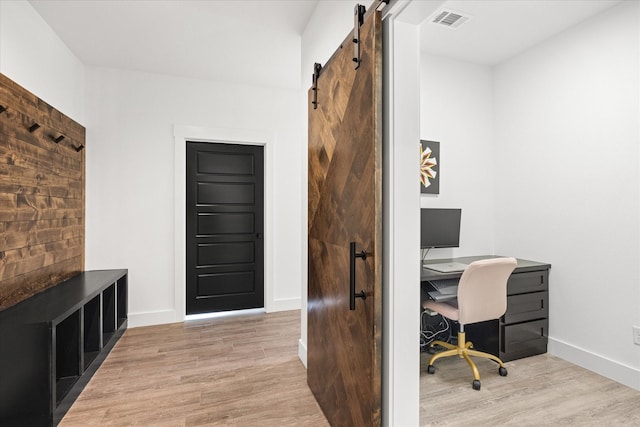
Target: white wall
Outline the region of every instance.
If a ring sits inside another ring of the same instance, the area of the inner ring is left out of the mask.
[[[462,208],[460,248],[431,249],[426,257],[432,259],[487,254],[494,254],[494,172],[495,162],[493,154],[493,86],[492,69],[486,66],[458,61],[422,53],[420,79],[420,123],[421,139],[439,141],[441,158],[437,159],[440,170],[440,195],[421,194],[421,208]]]
[[[273,189],[274,199],[272,272],[274,288],[272,310],[300,308],[300,240],[301,149],[306,145],[300,140],[303,113],[298,109],[300,94],[297,90],[271,89],[188,79],[111,69],[88,67],[87,72],[87,194],[86,259],[87,269],[128,268],[130,284],[130,323],[134,326],[147,324],[178,321],[174,289],[174,125],[187,125],[214,128],[255,130],[272,134],[274,166]]]
[[[299,251],[301,236],[300,200],[301,190],[301,124],[306,116],[299,109],[299,90],[270,89],[86,67],[76,58],[27,1],[2,1],[0,5],[0,71],[56,108],[87,127],[86,269],[130,268],[130,326],[175,321],[174,288],[173,124],[256,130],[273,134],[274,174],[273,180],[274,240],[271,266],[273,289],[268,293],[272,298],[271,310],[298,308],[300,304],[301,255]]]
[[[85,124],[85,89],[84,84],[85,70],[83,65],[44,21],[27,1],[0,1],[0,72],[71,118],[83,125]]]
[[[551,263],[549,348],[550,352],[640,390],[640,347],[632,343],[631,326],[640,324],[640,254],[639,99],[639,19],[638,2],[625,2],[496,67],[495,72],[495,102],[496,250],[502,253]]]

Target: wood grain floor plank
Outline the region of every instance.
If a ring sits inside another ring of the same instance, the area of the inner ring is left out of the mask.
[[[157,427],[238,426],[320,427],[328,424],[306,384],[306,371],[297,357],[297,340],[300,335],[300,311],[285,312],[128,329],[62,421],[61,427],[90,426],[152,426]],[[464,360],[453,358],[437,361],[435,375],[426,375],[427,355],[421,354],[421,391],[420,426],[640,426],[640,393],[549,354],[508,362],[509,375],[501,378],[493,361],[477,360],[483,387],[479,393],[471,388],[471,373]]]
[[[480,372],[482,387],[478,392],[471,388],[472,374],[465,360],[457,358],[440,359],[436,365],[436,373],[432,375],[426,373],[429,355],[424,352],[421,356],[421,407],[420,418],[422,426],[466,426],[470,424],[477,426],[640,426],[640,392],[548,354],[507,362],[508,377],[500,377],[497,372],[497,364],[487,360],[474,359]]]
[[[218,426],[227,425],[250,426],[329,426],[306,383],[306,370],[297,357],[297,341],[300,335],[300,311],[210,319],[127,330],[62,421],[60,426]]]

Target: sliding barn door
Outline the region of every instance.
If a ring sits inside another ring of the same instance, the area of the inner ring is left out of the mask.
[[[354,33],[359,45],[355,47],[351,38],[342,45],[323,68],[316,66],[314,85],[309,92],[309,120],[308,237],[308,322],[307,381],[331,426],[362,426],[381,425],[381,352],[382,208],[381,73],[382,65],[380,12],[360,16],[361,25]]]

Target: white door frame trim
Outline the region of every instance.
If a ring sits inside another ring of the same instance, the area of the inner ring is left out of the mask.
[[[273,136],[271,132],[242,129],[235,129],[213,128],[198,126],[174,125],[175,158],[174,169],[174,256],[175,260],[174,275],[174,287],[175,293],[174,302],[175,322],[184,322],[186,315],[186,141],[264,146],[264,159],[265,163],[264,178],[264,276],[265,296],[264,307],[267,312],[273,311],[274,297],[272,274],[273,256],[273,208],[272,204],[273,196]]]
[[[384,101],[383,112],[383,231],[383,395],[382,400],[383,426],[408,426],[419,425],[420,405],[420,389],[419,376],[420,354],[415,332],[420,329],[419,318],[413,308],[420,297],[419,282],[420,278],[419,237],[415,232],[419,227],[420,198],[419,187],[415,184],[419,161],[415,151],[420,139],[419,104],[419,33],[417,24],[407,23],[405,19],[415,17],[410,7],[437,7],[437,2],[423,2],[408,0],[398,0],[390,4],[383,23],[383,97]]]

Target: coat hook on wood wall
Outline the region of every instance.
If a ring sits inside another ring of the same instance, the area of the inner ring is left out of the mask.
[[[2,105],[0,105],[0,114],[6,111],[7,109],[8,108]]]
[[[82,144],[80,144],[79,146],[75,148],[76,152],[79,152],[81,151],[86,147]]]
[[[57,137],[53,138],[54,142],[57,143],[58,143],[65,139],[65,136],[64,135],[60,135]]]
[[[37,123],[33,123],[28,129],[29,132],[32,133],[39,128],[40,128],[40,125]]]

